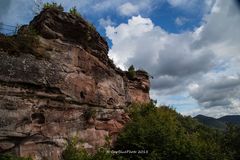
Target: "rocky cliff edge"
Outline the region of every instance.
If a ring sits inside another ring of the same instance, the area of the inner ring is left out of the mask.
[[[21,27],[17,35],[9,37],[0,34],[0,148],[0,153],[13,152],[21,156],[30,156],[36,159],[44,159],[44,157],[54,160],[60,159],[61,153],[66,146],[67,142],[73,137],[77,137],[81,143],[87,150],[94,151],[105,144],[106,137],[110,137],[112,142],[129,118],[123,110],[134,102],[149,102],[149,78],[147,73],[143,71],[137,71],[134,78],[129,79],[126,72],[122,71],[115,66],[108,56],[108,46],[106,41],[96,31],[93,26],[80,17],[56,10],[52,9],[48,9],[43,11],[31,21],[29,25]]]

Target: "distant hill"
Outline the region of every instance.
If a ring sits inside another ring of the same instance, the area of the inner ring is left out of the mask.
[[[220,121],[225,123],[229,123],[237,125],[240,125],[240,115],[227,115],[229,116],[225,116],[218,119]]]
[[[226,128],[227,124],[239,125],[240,127],[240,115],[230,115],[222,117],[217,119],[215,118],[202,115],[198,115],[193,118],[197,120],[201,123],[210,127],[219,129],[224,130]]]
[[[208,126],[211,127],[219,129],[224,129],[226,128],[226,124],[224,122],[220,121],[219,120],[212,117],[208,117],[203,115],[198,115],[195,117],[193,118],[197,120],[201,123],[203,123],[203,124]]]

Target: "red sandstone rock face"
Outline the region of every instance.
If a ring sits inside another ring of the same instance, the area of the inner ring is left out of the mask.
[[[97,32],[90,29],[88,25],[84,20],[65,13],[54,10],[45,10],[30,23],[31,27],[35,27],[39,32],[39,44],[35,50],[45,58],[38,59],[35,55],[27,53],[22,53],[17,56],[12,55],[5,51],[0,51],[0,153],[12,151],[21,156],[30,156],[36,159],[42,159],[46,157],[53,160],[57,160],[61,158],[61,153],[70,139],[74,137],[78,138],[80,143],[87,149],[94,152],[99,147],[105,145],[105,137],[111,137],[113,141],[129,119],[123,108],[134,102],[149,102],[149,81],[147,73],[138,70],[135,80],[129,80],[124,72],[116,68],[107,55],[108,48],[106,42]],[[89,40],[83,35],[87,33],[92,38]]]

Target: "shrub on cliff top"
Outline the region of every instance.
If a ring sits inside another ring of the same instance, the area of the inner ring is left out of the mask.
[[[70,7],[69,13],[73,15],[79,17],[83,17],[81,15],[77,10],[76,6],[75,6],[71,8]]]
[[[60,11],[64,11],[64,9],[61,4],[57,4],[56,2],[48,3],[49,2],[43,4],[43,9],[51,9],[49,8],[54,9],[56,9]]]
[[[1,49],[11,54],[20,55],[18,54],[25,53],[29,53],[33,54],[37,56],[38,55],[35,50],[35,49],[38,45],[39,44],[38,35],[37,31],[30,27],[21,27],[20,30],[16,36],[0,36],[0,49]]]
[[[136,73],[135,69],[133,65],[131,65],[128,69],[127,75],[129,79],[134,79],[136,77]]]

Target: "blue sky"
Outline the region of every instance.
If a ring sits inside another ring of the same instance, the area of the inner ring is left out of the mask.
[[[4,0],[0,2],[2,10],[1,15],[13,13],[18,13],[16,14],[11,14],[13,18],[5,17],[0,17],[1,22],[4,22],[11,25],[22,24],[26,24],[32,19],[34,15],[33,11],[36,7],[35,2],[45,3],[46,2],[56,2],[61,3],[64,7],[67,12],[71,6],[78,6],[79,11],[82,15],[96,26],[99,32],[103,35],[105,35],[105,28],[99,23],[100,19],[104,20],[108,20],[112,22],[112,25],[118,25],[122,23],[126,23],[131,16],[135,16],[140,15],[144,17],[150,18],[154,24],[162,27],[162,28],[170,33],[177,33],[182,32],[188,30],[192,30],[201,24],[202,19],[206,12],[206,7],[204,1],[200,1],[193,0],[194,4],[184,8],[180,5],[184,5],[186,4],[181,4],[179,0],[168,0],[174,2],[169,2],[166,0],[146,0],[147,7],[143,6],[135,10],[125,4],[133,5],[134,7],[138,7],[138,1],[131,1],[123,0],[122,1],[117,0],[116,5],[112,6],[118,8],[112,8],[111,5],[110,3],[115,3],[108,0],[97,1],[91,0],[88,2],[81,0],[80,1],[74,0],[66,1],[68,0],[18,0]],[[18,6],[23,9],[17,11],[15,10]],[[105,2],[107,7],[104,9],[104,4]],[[109,7],[107,4],[110,4]],[[176,22],[178,19],[178,23]]]
[[[95,25],[102,36],[107,37],[110,48],[109,55],[120,68],[127,69],[132,63],[135,67],[147,70],[154,78],[151,82],[151,97],[158,100],[158,104],[163,104],[170,105],[184,115],[192,115],[203,114],[216,117],[231,114],[240,114],[240,72],[239,68],[240,52],[240,33],[239,29],[240,21],[240,11],[236,0],[145,0],[55,0],[63,5],[66,11],[71,7],[76,6],[80,13],[89,21]],[[34,0],[0,0],[0,22],[12,25],[28,23],[34,16],[33,10],[36,10]],[[46,0],[42,0],[43,3],[52,1]]]

